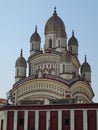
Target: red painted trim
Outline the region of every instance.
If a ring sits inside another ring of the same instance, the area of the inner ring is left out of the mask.
[[[7,106],[0,109],[1,111],[4,110],[43,110],[47,109],[45,110],[58,109],[81,109],[79,110],[84,109],[98,109],[98,103],[94,103],[96,104],[72,104],[58,105],[41,105],[27,106],[8,106],[7,108]]]
[[[46,130],[46,112],[44,111],[40,111],[39,114],[39,130]]]
[[[75,110],[74,116],[75,114],[74,118],[75,124],[75,130],[83,130],[83,111],[81,110]]]
[[[8,111],[7,122],[7,130],[13,130],[14,120],[14,112],[12,111]]]
[[[1,120],[1,130],[3,130],[3,120]]]
[[[28,114],[28,130],[31,130],[31,128],[35,128],[35,112],[33,111],[29,111]]]
[[[68,110],[64,110],[66,111],[62,111],[62,130],[70,130],[70,124],[71,126],[70,121],[70,111]],[[65,120],[68,119],[68,125],[65,125]]]
[[[96,120],[97,122],[96,117],[96,110],[89,110],[87,111],[88,121],[88,130],[97,130],[97,123]]]
[[[17,130],[24,130],[24,111],[18,111],[18,125]]]
[[[56,111],[51,111],[50,114],[50,130],[58,130],[58,112]]]

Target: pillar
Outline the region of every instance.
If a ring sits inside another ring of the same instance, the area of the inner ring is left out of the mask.
[[[71,130],[74,130],[74,126],[75,122],[74,117],[74,110],[71,109],[70,113],[71,117],[70,118]]]
[[[58,130],[62,130],[62,110],[58,110]]]
[[[39,130],[39,111],[35,111],[35,130]]]
[[[83,130],[88,130],[87,124],[88,126],[87,115],[87,110],[83,110]]]
[[[19,112],[15,111],[14,112],[14,130],[17,130],[17,113]]]
[[[24,130],[28,130],[28,112],[29,111],[25,110],[24,119]]]

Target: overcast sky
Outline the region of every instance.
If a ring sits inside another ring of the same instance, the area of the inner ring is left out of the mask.
[[[71,37],[72,30],[74,29],[74,31],[75,35],[78,40],[79,44],[79,58],[81,65],[84,61],[84,56],[87,55],[87,60],[90,65],[91,65],[92,75],[92,87],[94,91],[95,95],[94,99],[93,100],[94,102],[98,102],[98,93],[97,95],[98,89],[98,0],[45,0],[14,0],[0,0],[0,58],[1,62],[0,67],[0,97],[2,98],[6,98],[6,92],[7,92],[11,89],[13,84],[14,84],[15,70],[15,63],[20,54],[21,47],[23,50],[23,55],[26,59],[27,60],[29,56],[30,45],[29,41],[31,36],[35,29],[36,24],[38,28],[38,33],[40,34],[41,38],[41,46],[43,49],[44,41],[44,28],[47,21],[52,15],[54,10],[55,5],[56,7],[58,16],[62,19],[65,25],[68,39]]]

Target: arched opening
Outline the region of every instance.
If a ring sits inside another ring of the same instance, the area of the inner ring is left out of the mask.
[[[52,39],[50,39],[49,42],[49,48],[52,48]]]
[[[34,50],[34,44],[32,44],[32,50]]]
[[[19,74],[19,69],[17,69],[17,73],[16,75],[18,78]]]
[[[65,65],[63,63],[63,73],[65,73]]]
[[[60,40],[58,40],[58,47],[60,47]]]
[[[72,46],[70,46],[69,49],[69,51],[73,52],[72,51]]]

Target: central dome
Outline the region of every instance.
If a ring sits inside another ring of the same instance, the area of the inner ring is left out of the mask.
[[[62,36],[66,36],[65,27],[63,22],[59,16],[58,18],[56,11],[56,7],[54,10],[53,16],[49,18],[49,19],[46,23],[45,28],[45,32],[44,30],[45,35],[53,33],[56,34],[61,34]]]

